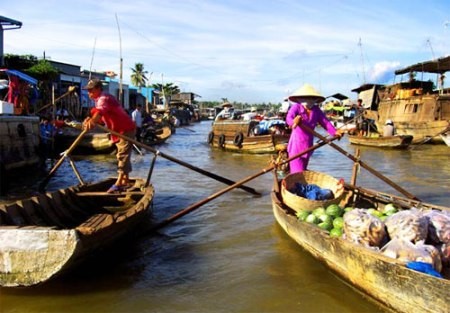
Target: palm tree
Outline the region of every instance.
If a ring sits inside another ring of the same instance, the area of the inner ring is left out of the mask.
[[[152,88],[159,90],[163,93],[164,98],[164,102],[165,104],[170,103],[171,96],[175,94],[179,94],[180,92],[180,90],[178,86],[173,84],[174,83],[167,83],[163,85],[164,84],[158,83],[156,83],[152,85]]]
[[[146,74],[149,72],[144,70],[144,65],[141,63],[135,63],[135,68],[131,68],[132,72],[131,76],[131,80],[132,84],[138,87],[138,91],[141,92],[141,88],[146,86],[147,79]]]

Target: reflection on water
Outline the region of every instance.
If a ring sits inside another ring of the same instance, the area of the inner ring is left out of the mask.
[[[328,269],[305,252],[282,231],[273,218],[269,194],[272,182],[272,173],[268,173],[246,183],[263,194],[260,198],[239,190],[228,192],[162,229],[158,233],[144,237],[132,244],[117,245],[114,250],[85,264],[73,273],[33,288],[1,289],[0,304],[3,312],[249,312],[383,312],[378,306],[370,302],[331,273]],[[447,205],[450,182],[449,148],[445,146],[422,145],[403,152],[360,147],[362,160],[424,201]],[[237,181],[259,172],[270,164],[268,155],[239,155],[212,149],[205,143],[211,122],[204,122],[185,129],[181,128],[162,146],[158,147],[162,152],[206,170]],[[227,186],[158,156],[152,179],[156,192],[154,204],[154,221],[160,221]],[[317,150],[311,160],[310,168],[349,180],[351,176],[352,161],[327,145]],[[77,160],[77,166],[86,182],[116,175],[115,156],[96,156]],[[68,162],[64,162],[48,185],[49,190],[74,185],[77,180]],[[362,168],[357,181],[359,185],[387,192],[399,193]],[[10,195],[17,197],[37,191],[37,179],[29,175],[16,184]],[[148,153],[143,156],[133,155],[133,175],[147,178],[152,155]],[[344,138],[338,144],[351,154],[356,148]]]

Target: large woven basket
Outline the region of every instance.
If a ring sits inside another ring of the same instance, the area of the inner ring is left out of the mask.
[[[320,207],[325,207],[325,208],[331,204],[338,204],[342,198],[344,189],[341,183],[335,178],[329,175],[322,173],[308,170],[300,173],[294,173],[287,176],[285,178],[281,185],[281,191],[283,202],[295,211],[310,211]],[[314,184],[322,188],[331,190],[335,197],[334,199],[324,200],[311,200],[297,195],[289,191],[295,188],[295,182],[299,182],[303,184]]]

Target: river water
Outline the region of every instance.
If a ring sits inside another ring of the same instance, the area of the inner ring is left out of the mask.
[[[260,198],[240,190],[234,190],[227,193],[161,229],[158,233],[143,237],[127,246],[119,246],[114,251],[87,263],[75,271],[39,286],[26,288],[0,288],[0,313],[21,312],[217,312],[380,312],[384,310],[347,285],[290,239],[277,224],[272,214],[270,195],[273,178],[270,172],[246,183],[263,194]],[[448,206],[450,185],[450,148],[444,145],[419,145],[403,151],[392,151],[361,147],[361,160],[424,201]],[[159,149],[166,154],[214,173],[237,181],[259,172],[269,165],[269,155],[242,155],[213,150],[205,143],[212,122],[205,121],[185,128],[181,128]],[[157,161],[152,177],[156,192],[153,208],[155,221],[160,221],[226,187],[226,185],[160,157]],[[315,151],[309,169],[322,171],[347,181],[351,178],[352,161],[329,146],[325,146]],[[75,160],[84,181],[92,181],[115,175],[116,164],[113,156],[98,156]],[[77,180],[67,160],[58,170],[46,189],[51,190],[76,184]],[[382,191],[398,194],[394,189],[362,168],[356,184]],[[31,194],[37,190],[36,174],[22,177],[12,188],[10,198]],[[143,156],[133,154],[133,176],[147,177],[152,154],[147,153]],[[356,151],[344,136],[337,144],[352,154]]]

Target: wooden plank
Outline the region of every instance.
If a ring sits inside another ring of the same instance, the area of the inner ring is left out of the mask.
[[[11,204],[7,204],[5,205],[6,211],[8,215],[11,219],[14,224],[15,225],[20,226],[24,226],[29,224],[29,223],[26,219],[23,214],[21,214],[19,206],[15,203]]]
[[[138,192],[134,191],[136,192],[123,192],[117,193],[97,192],[77,192],[76,194],[77,196],[86,197],[94,196],[111,197],[119,197],[135,195],[142,196],[146,193],[140,191]]]
[[[66,226],[61,220],[55,213],[53,208],[50,204],[47,197],[43,194],[39,194],[38,196],[35,196],[31,198],[31,199],[36,207],[40,212],[44,219],[47,220],[49,225],[54,225],[62,228],[66,228]]]
[[[76,230],[85,235],[91,235],[95,232],[96,232],[109,226],[114,223],[114,220],[111,214],[97,214],[95,215],[94,215],[86,221],[76,228]]]
[[[36,209],[34,203],[29,199],[18,200],[17,204],[21,207],[23,211],[27,216],[31,222],[32,224],[40,226],[48,226],[49,224],[42,217]]]
[[[57,191],[52,192],[47,194],[49,198],[53,204],[59,215],[63,217],[64,221],[70,223],[70,225],[74,226],[80,223],[82,219],[81,219],[79,215],[78,218],[76,212],[70,210],[66,205],[66,200],[65,202],[58,191]]]

